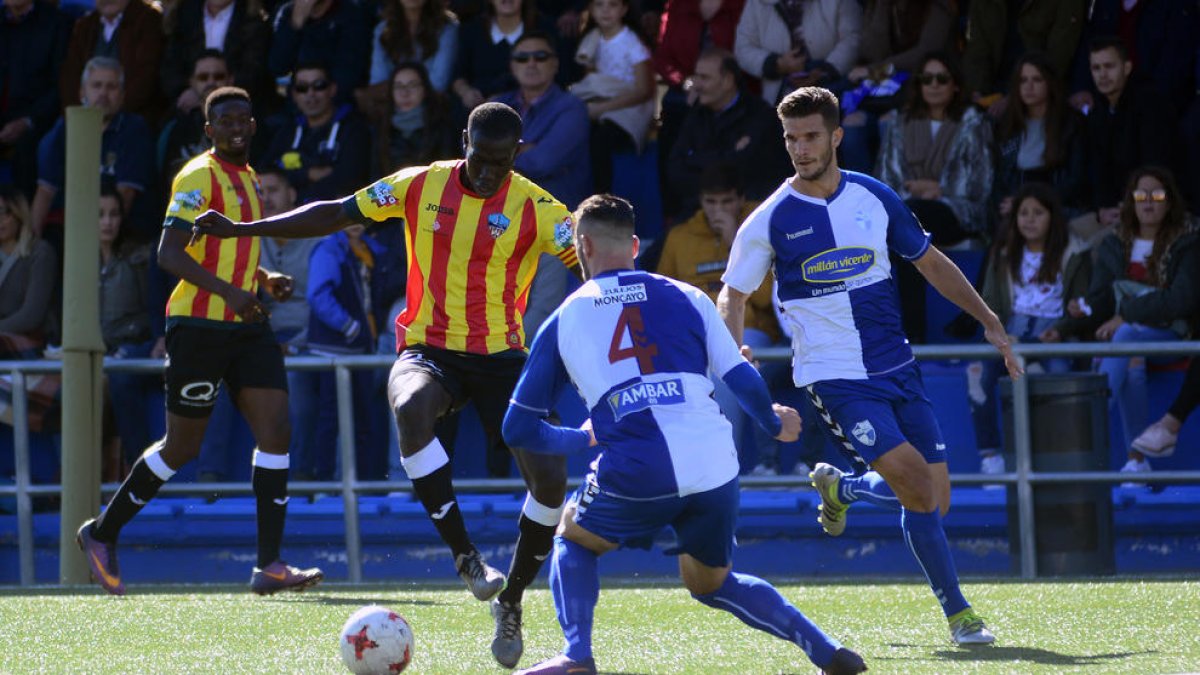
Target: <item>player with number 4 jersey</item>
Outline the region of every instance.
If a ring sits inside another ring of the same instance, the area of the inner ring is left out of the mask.
[[[562,519],[550,571],[551,592],[567,644],[563,653],[522,672],[541,675],[596,672],[591,642],[594,609],[599,591],[597,556],[619,547],[648,548],[666,526],[676,533],[681,577],[694,598],[706,605],[730,612],[750,626],[797,644],[822,671],[839,675],[865,671],[861,657],[831,639],[764,580],[731,571],[738,502],[738,463],[730,426],[713,399],[709,373],[723,378],[749,413],[765,429],[781,441],[796,440],[801,422],[796,410],[772,403],[767,387],[753,366],[746,362],[707,295],[695,287],[665,277],[631,269],[638,248],[632,206],[620,197],[601,195],[586,199],[577,211],[576,249],[590,280],[568,298],[541,327],[503,423],[506,440],[513,444],[540,453],[565,454],[598,444],[602,449],[583,485],[572,495]],[[588,429],[561,428],[545,421],[558,394],[570,382],[580,391],[591,413]]]

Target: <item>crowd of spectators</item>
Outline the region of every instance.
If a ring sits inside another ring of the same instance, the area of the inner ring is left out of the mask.
[[[251,92],[258,126],[252,154],[267,212],[345,194],[399,168],[459,157],[465,116],[483,100],[502,100],[523,115],[526,129],[515,167],[572,208],[595,191],[612,189],[615,155],[656,153],[665,232],[646,246],[639,264],[698,284],[715,294],[733,229],[791,173],[773,106],[797,86],[824,85],[842,96],[845,133],[842,166],[876,175],[903,196],[939,246],[988,250],[978,286],[1021,340],[1154,340],[1190,338],[1200,315],[1200,241],[1194,217],[1200,201],[1200,9],[1192,0],[625,0],[98,0],[91,7],[40,0],[4,0],[0,32],[0,358],[27,358],[58,342],[67,105],[101,109],[100,303],[106,349],[114,358],[162,357],[162,306],[174,282],[157,267],[153,247],[176,170],[206,148],[202,101],[216,87],[232,83]],[[373,353],[394,350],[391,322],[404,303],[403,237],[385,226],[311,242],[263,242],[264,262],[296,277],[296,296],[272,311],[272,323],[287,354]],[[1107,375],[1130,448],[1128,470],[1145,472],[1193,405],[1180,405],[1146,432],[1145,358],[1105,358],[1090,366]],[[331,377],[308,372],[291,373],[295,471],[303,479],[336,475]],[[376,378],[365,371],[354,383],[361,413],[359,477],[384,478],[395,453]],[[146,444],[145,425],[134,422],[157,383],[147,376],[111,374],[109,437],[126,463]],[[970,383],[984,470],[998,471],[994,372],[973,364]],[[897,281],[911,341],[941,340],[925,328],[924,285],[898,265]],[[571,288],[565,269],[544,264],[529,303],[533,328]],[[744,467],[761,474],[778,472],[777,449],[748,433],[740,437]],[[756,341],[779,345],[779,327],[768,304],[755,310]],[[493,476],[508,472],[503,458],[488,467]],[[823,459],[807,451],[796,467]]]

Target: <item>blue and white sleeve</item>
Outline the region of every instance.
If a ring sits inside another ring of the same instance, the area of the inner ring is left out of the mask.
[[[782,422],[773,409],[769,389],[756,369],[746,361],[710,299],[697,289],[691,296],[692,302],[702,316],[705,326],[710,371],[719,376],[737,396],[740,405],[757,423],[773,437],[780,433]]]
[[[774,251],[769,238],[769,211],[759,209],[752,213],[736,234],[730,253],[726,269],[721,278],[723,283],[747,295],[751,294],[758,289],[770,268],[774,257]]]
[[[505,442],[511,447],[538,453],[566,455],[582,450],[590,445],[590,435],[584,430],[553,425],[546,421],[564,386],[570,381],[558,347],[558,314],[556,313],[545,322],[535,338],[527,361],[513,394],[502,424],[502,432]]]
[[[878,190],[874,191],[884,205],[888,217],[887,232],[887,240],[888,248],[907,260],[914,261],[922,257],[931,245],[930,237],[908,205],[904,203],[896,193],[886,186],[880,185]]]

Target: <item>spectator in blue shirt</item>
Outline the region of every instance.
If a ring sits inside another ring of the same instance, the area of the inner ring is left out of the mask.
[[[153,179],[153,143],[150,129],[141,117],[122,111],[124,100],[124,73],[121,65],[114,59],[107,57],[93,57],[85,66],[81,80],[80,97],[84,106],[101,109],[103,115],[100,162],[101,181],[114,185],[121,197],[123,210],[130,215],[131,233],[142,238],[152,238],[156,232],[155,206],[144,196]],[[66,133],[65,118],[60,117],[53,128],[40,142],[38,150],[39,179],[32,207],[34,231],[40,235],[52,208],[61,203],[59,196],[65,184],[65,137]]]
[[[515,42],[510,58],[511,71],[518,84],[518,89],[497,96],[495,100],[508,105],[519,112],[523,121],[523,137],[514,166],[515,170],[544,188],[571,209],[592,193],[588,142],[590,125],[586,104],[565,91],[554,82],[559,64],[552,38],[541,32],[527,31]]]
[[[297,71],[299,64],[318,62],[328,64],[329,73],[338,86],[337,101],[341,103],[351,102],[353,91],[366,83],[371,52],[371,27],[361,4],[355,0],[292,0],[280,6],[274,20],[274,32],[268,56],[268,69],[273,77],[284,77]]]

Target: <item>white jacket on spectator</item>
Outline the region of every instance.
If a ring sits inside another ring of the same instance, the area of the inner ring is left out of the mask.
[[[855,0],[804,0],[803,33],[810,60],[825,61],[844,75],[858,61],[863,15],[860,3]],[[747,0],[737,28],[734,51],[740,67],[749,74],[762,79],[764,63],[769,56],[782,54],[791,50],[791,35],[777,8],[777,0]],[[773,107],[779,96],[781,79],[763,80],[762,97]]]

